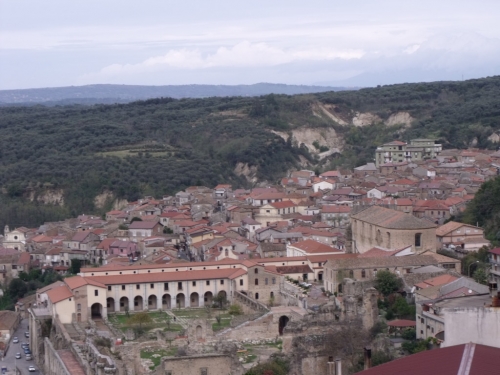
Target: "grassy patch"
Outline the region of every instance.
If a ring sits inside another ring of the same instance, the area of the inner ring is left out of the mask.
[[[199,308],[197,309],[175,309],[171,310],[177,317],[187,319],[207,319],[208,317],[207,310],[203,308]],[[218,309],[211,309],[211,319],[220,314],[223,316],[228,316],[226,308],[222,310]]]
[[[150,369],[153,370],[158,366],[159,366],[161,362],[161,358],[167,356],[174,356],[177,352],[177,347],[174,346],[167,349],[159,349],[151,350],[145,349],[140,351],[140,357],[143,359],[149,359],[153,362],[153,366],[150,366]]]
[[[147,325],[147,329],[152,329],[159,328],[164,330],[175,331],[179,332],[183,330],[183,328],[180,324],[174,323],[172,319],[164,312],[149,312],[148,315],[152,318],[152,323]],[[130,327],[128,324],[129,317],[122,315],[113,314],[108,316],[109,321],[113,324],[118,328],[124,331]],[[170,327],[169,324],[169,320],[170,322]]]
[[[238,357],[243,359],[242,363],[245,363],[243,364],[254,362],[257,357],[256,355],[252,353],[252,349],[248,347],[246,351],[239,351],[238,353]]]
[[[228,314],[223,314],[225,315],[221,315],[221,319],[220,324],[216,321],[212,325],[212,327],[213,331],[217,331],[222,330],[230,326],[230,325],[232,318],[233,317]]]

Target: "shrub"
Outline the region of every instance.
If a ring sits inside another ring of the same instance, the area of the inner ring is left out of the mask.
[[[242,307],[238,304],[233,304],[229,307],[228,312],[231,315],[239,315],[243,314],[243,312]]]

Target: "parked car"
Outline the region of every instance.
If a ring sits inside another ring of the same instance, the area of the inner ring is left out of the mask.
[[[16,353],[15,358],[17,359],[21,359],[21,353]]]
[[[29,349],[25,349],[24,351],[25,355],[31,354],[31,351]]]
[[[13,339],[13,343],[19,343],[19,341],[18,337],[14,337]]]
[[[25,332],[25,337],[27,338],[31,337],[30,336],[29,332]]]
[[[25,359],[28,361],[32,360],[32,355],[30,354],[26,354]]]
[[[30,346],[28,345],[30,344],[28,344],[24,342],[21,343],[21,348],[23,348],[23,349]]]
[[[33,366],[29,366],[28,369],[29,372],[35,372],[36,370],[37,369]]]

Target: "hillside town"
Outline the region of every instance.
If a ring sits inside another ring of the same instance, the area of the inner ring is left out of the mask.
[[[147,197],[115,207],[101,217],[86,213],[61,222],[47,222],[37,228],[5,228],[0,247],[0,275],[5,293],[10,282],[35,272],[54,275],[57,280],[15,301],[15,311],[0,311],[0,356],[7,359],[15,355],[22,339],[29,353],[20,357],[10,370],[22,363],[25,371],[39,371],[44,374],[113,374],[128,375],[151,374],[243,374],[267,361],[290,358],[290,374],[381,374],[404,373],[406,366],[433,373],[428,364],[442,361],[450,366],[468,361],[476,366],[480,356],[498,356],[500,350],[498,326],[499,310],[500,249],[492,246],[481,227],[460,222],[463,212],[483,183],[500,175],[500,151],[444,149],[432,139],[412,139],[409,143],[396,141],[378,146],[372,162],[350,170],[336,169],[317,174],[309,170],[292,171],[276,185],[261,185],[247,190],[222,183],[214,187],[192,186],[171,196]],[[479,261],[464,268],[461,259],[480,251],[488,253],[489,266],[485,281],[475,277]],[[387,293],[380,288],[382,275],[398,283]],[[369,336],[357,338],[358,332],[370,332]],[[428,346],[421,350],[414,349],[423,343]],[[381,362],[382,353],[391,360]]]

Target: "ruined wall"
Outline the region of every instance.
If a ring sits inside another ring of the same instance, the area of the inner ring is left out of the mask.
[[[195,374],[206,375],[242,375],[245,371],[239,362],[235,354],[231,355],[223,353],[218,353],[216,354],[202,354],[179,357],[169,357],[162,359],[162,362],[156,371],[156,375],[191,375]]]
[[[45,374],[56,375],[71,375],[70,373],[64,365],[60,357],[54,348],[54,347],[48,338],[44,338],[44,343],[45,352],[44,359],[44,364],[43,366]]]
[[[371,282],[357,281],[350,279],[344,279],[343,286],[344,293],[343,300],[343,311],[344,319],[354,319],[359,318],[362,320],[364,329],[370,329],[374,324],[378,318],[378,291],[372,287],[373,283]]]

